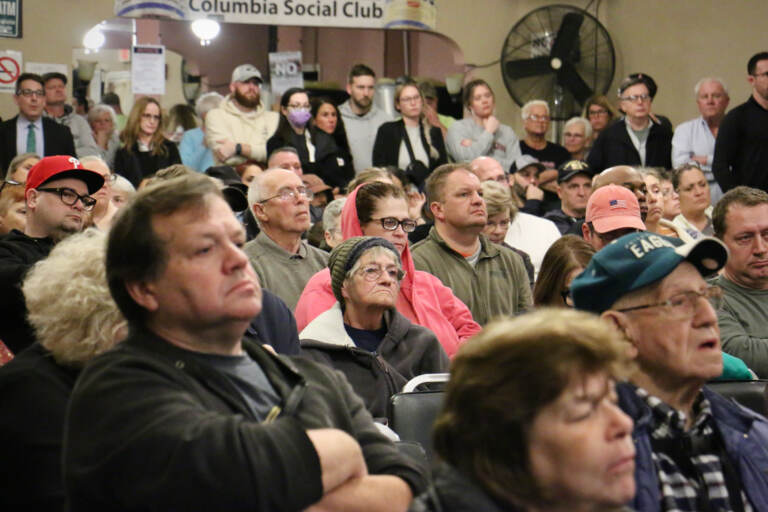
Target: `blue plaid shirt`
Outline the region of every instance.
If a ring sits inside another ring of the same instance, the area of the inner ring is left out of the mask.
[[[712,511],[733,512],[719,455],[710,449],[691,457],[693,467],[706,484],[704,490],[696,475],[680,467],[669,454],[654,449],[652,455],[654,464],[658,473],[661,489],[662,501],[661,506],[662,510],[673,512],[699,512],[697,497],[702,493],[706,493]],[[650,395],[643,388],[636,388],[637,395],[650,407],[652,414],[652,440],[681,442],[686,432],[686,415],[665,403],[658,398]],[[695,419],[689,433],[704,441],[706,446],[714,446],[719,440],[712,426],[714,422],[709,402],[701,393],[693,407],[692,413]],[[752,512],[753,509],[742,490],[741,496],[745,512]]]

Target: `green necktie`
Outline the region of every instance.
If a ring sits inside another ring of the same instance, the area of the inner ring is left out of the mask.
[[[36,153],[36,142],[35,127],[31,122],[28,126],[28,132],[26,146],[26,152],[31,153]]]

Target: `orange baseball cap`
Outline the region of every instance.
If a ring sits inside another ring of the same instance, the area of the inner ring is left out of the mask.
[[[627,188],[612,184],[600,188],[593,192],[588,201],[586,211],[585,222],[591,222],[596,233],[604,233],[625,228],[635,228],[644,231],[646,228],[642,220],[638,201],[634,194]]]

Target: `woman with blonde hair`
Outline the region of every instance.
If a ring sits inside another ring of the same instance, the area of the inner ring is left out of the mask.
[[[174,143],[165,139],[162,132],[163,116],[160,104],[153,98],[145,96],[138,99],[134,104],[128,117],[125,128],[120,135],[122,146],[116,153],[113,167],[116,173],[126,177],[134,187],[138,188],[142,180],[152,175],[158,170],[174,164],[181,164],[181,159],[177,148]]]
[[[87,120],[91,128],[95,142],[99,147],[101,151],[101,156],[110,167],[114,163],[115,155],[120,146],[120,140],[117,128],[117,120],[115,112],[110,106],[103,104],[98,104],[89,110]]]
[[[394,96],[395,108],[403,116],[400,120],[384,123],[379,127],[373,149],[373,166],[394,166],[403,169],[416,186],[421,188],[427,176],[437,167],[447,162],[447,155],[441,130],[429,124],[424,114],[424,99],[421,91],[415,81],[397,85]]]
[[[13,158],[10,163],[6,173],[5,181],[14,181],[20,183],[25,183],[29,170],[41,160],[38,155],[34,153],[23,153]]]
[[[0,471],[3,475],[4,490],[0,498],[5,510],[63,510],[65,501],[61,469],[63,431],[66,406],[78,375],[85,364],[98,355],[112,348],[127,335],[127,324],[112,298],[107,286],[105,266],[106,234],[91,228],[83,233],[73,235],[56,245],[47,258],[37,263],[28,273],[22,287],[29,313],[29,321],[35,331],[37,341],[0,369],[0,437],[6,441],[0,461]]]
[[[481,183],[482,190],[487,212],[487,223],[482,233],[492,242],[507,247],[517,253],[522,259],[529,278],[529,283],[533,290],[534,278],[534,268],[529,255],[525,252],[506,243],[505,239],[510,226],[518,212],[518,210],[513,201],[509,187],[490,180]]]

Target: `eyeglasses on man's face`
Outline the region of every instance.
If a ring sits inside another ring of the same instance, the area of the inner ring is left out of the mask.
[[[96,205],[96,199],[88,195],[79,195],[77,192],[70,188],[62,187],[57,188],[38,188],[37,191],[58,194],[61,200],[66,206],[74,206],[79,199],[82,204],[85,211],[89,211]]]
[[[621,100],[633,103],[639,102],[637,101],[644,102],[650,100],[650,95],[646,94],[641,94],[639,95],[634,95],[624,96],[620,97]]]
[[[17,96],[22,96],[28,98],[34,96],[41,98],[45,96],[44,90],[40,89],[35,90],[29,89],[22,89],[17,92]]]
[[[699,299],[703,298],[707,300],[712,307],[717,310],[722,306],[723,296],[723,290],[718,286],[708,286],[702,291],[689,291],[677,293],[665,301],[649,304],[620,309],[619,312],[628,312],[657,307],[662,307],[666,308],[671,312],[682,317],[689,317],[694,315],[696,311],[696,307],[699,303]]]
[[[262,204],[274,199],[279,199],[283,201],[295,200],[301,197],[312,200],[314,196],[312,190],[303,186],[293,188],[283,188],[276,194],[258,202]]]

